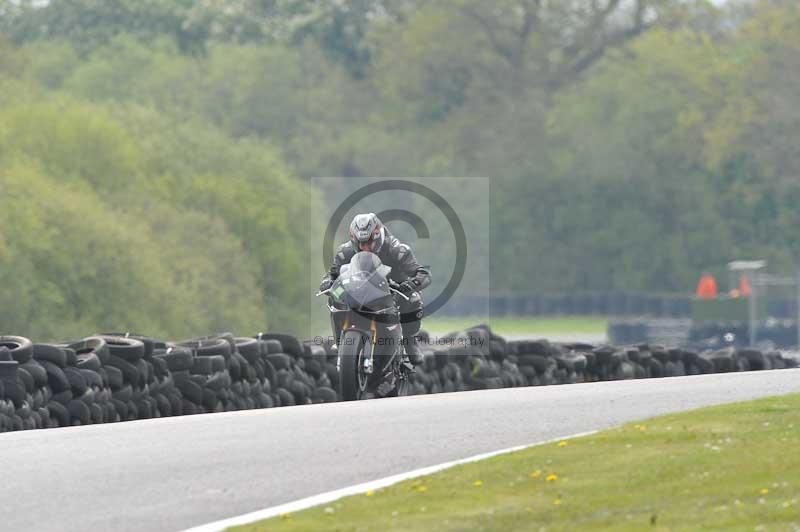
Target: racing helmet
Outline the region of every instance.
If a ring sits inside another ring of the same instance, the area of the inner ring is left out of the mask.
[[[370,251],[377,254],[385,241],[385,229],[379,218],[373,213],[357,214],[352,221],[349,228],[349,235],[354,247],[356,251]]]

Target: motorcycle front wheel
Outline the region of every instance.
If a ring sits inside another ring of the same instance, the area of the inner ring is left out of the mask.
[[[364,347],[364,338],[362,334],[357,331],[345,331],[342,335],[339,346],[339,394],[343,401],[351,401],[360,399],[365,389],[367,377],[363,371],[362,359]]]

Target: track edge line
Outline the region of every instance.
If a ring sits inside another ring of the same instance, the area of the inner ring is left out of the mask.
[[[303,510],[338,500],[345,497],[383,488],[393,485],[406,480],[428,475],[461,465],[478,461],[547,444],[596,434],[598,430],[593,430],[564,436],[530,444],[526,444],[488,452],[456,460],[433,465],[394,475],[311,496],[264,509],[236,516],[186,529],[182,532],[219,532],[231,527],[243,525],[289,513]]]

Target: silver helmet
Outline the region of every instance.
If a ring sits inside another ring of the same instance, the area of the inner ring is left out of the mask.
[[[385,239],[385,229],[379,218],[372,212],[367,214],[359,214],[355,216],[349,227],[349,234],[356,251],[370,251],[377,254],[381,248]]]

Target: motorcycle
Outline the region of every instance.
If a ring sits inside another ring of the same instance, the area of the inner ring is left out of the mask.
[[[329,289],[315,295],[328,295],[328,305],[334,330],[338,331],[337,343],[338,347],[339,392],[342,399],[348,401],[374,397],[384,397],[408,395],[409,383],[409,374],[413,372],[413,366],[403,360],[403,343],[399,308],[394,295],[409,300],[388,277],[392,268],[383,264],[375,253],[359,252],[352,257],[351,261],[340,268],[340,275]]]

